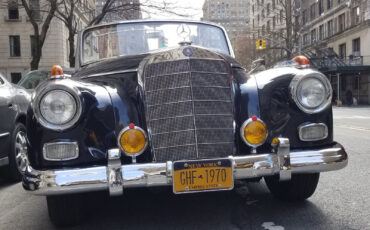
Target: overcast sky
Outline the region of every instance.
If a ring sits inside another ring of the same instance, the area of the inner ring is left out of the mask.
[[[203,15],[202,11],[202,7],[204,2],[204,0],[164,0],[167,2],[171,4],[171,6],[176,6],[176,12],[179,12],[180,14],[184,14],[184,12],[189,15],[191,16],[186,18],[194,20],[199,20],[202,16]],[[184,18],[177,15],[169,14],[157,13],[149,15],[144,13],[142,17],[147,18],[149,17],[153,19],[173,19]]]

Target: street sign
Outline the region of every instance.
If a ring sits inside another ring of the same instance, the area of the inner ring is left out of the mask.
[[[258,41],[257,39],[256,46],[257,51],[258,50],[262,50],[266,49],[266,41],[261,39],[259,39]]]

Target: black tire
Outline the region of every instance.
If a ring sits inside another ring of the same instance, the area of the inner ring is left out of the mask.
[[[11,150],[9,154],[9,160],[8,171],[7,175],[8,179],[9,180],[13,182],[17,182],[21,181],[23,176],[23,172],[26,168],[22,167],[22,171],[19,164],[19,157],[17,161],[17,159],[18,151],[16,142],[19,141],[19,135],[21,134],[25,136],[23,138],[25,138],[26,131],[26,127],[21,123],[17,123],[13,131],[10,144],[11,146]],[[26,145],[27,146],[26,140],[24,139],[24,141]],[[27,152],[27,147],[26,147],[25,151]],[[28,163],[28,158],[27,160],[27,165]]]
[[[49,216],[53,224],[58,227],[65,227],[70,226],[77,225],[85,219],[86,215],[85,205],[84,198],[81,194],[74,194],[72,195],[48,196],[46,197],[48,209]]]
[[[281,200],[288,201],[302,201],[312,196],[316,189],[319,179],[319,173],[313,174],[296,174],[292,175],[291,181],[279,181],[279,176],[264,177],[267,186],[272,194],[277,198]]]

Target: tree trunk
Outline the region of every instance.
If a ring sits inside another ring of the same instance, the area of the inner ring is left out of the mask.
[[[31,72],[33,70],[37,70],[39,67],[39,63],[41,59],[42,51],[42,47],[39,41],[40,41],[40,37],[38,33],[38,28],[35,28],[34,43],[35,48],[34,54],[30,63]]]
[[[75,35],[70,29],[69,31],[69,39],[68,37],[69,45],[69,63],[71,68],[74,68],[75,66],[75,38],[74,40]]]
[[[287,32],[286,39],[287,55],[287,59],[291,59],[292,57],[293,46],[294,46],[292,39],[292,31],[293,27],[292,18],[292,0],[286,0],[286,26]]]

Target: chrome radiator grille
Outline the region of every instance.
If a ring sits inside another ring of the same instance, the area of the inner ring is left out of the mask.
[[[234,137],[233,132],[233,110],[231,92],[231,86],[228,68],[227,64],[223,60],[189,59],[161,62],[148,64],[144,69],[146,114],[147,118],[147,122],[150,132],[152,146],[155,160],[159,162],[164,162],[169,160],[194,159],[198,159],[214,157],[225,157],[232,154],[233,150]]]

